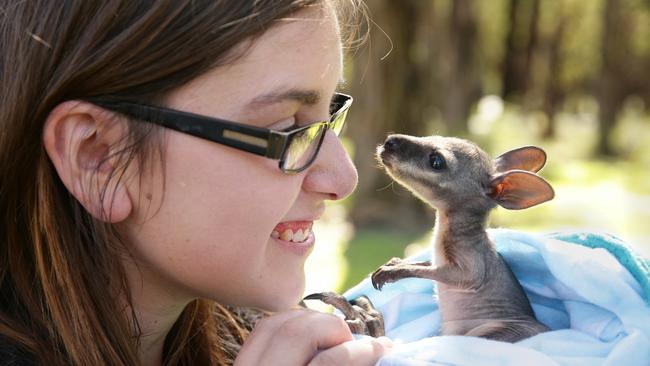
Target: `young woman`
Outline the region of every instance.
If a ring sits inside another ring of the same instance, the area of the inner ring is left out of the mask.
[[[342,76],[341,14],[359,11],[353,3],[345,6],[333,0],[190,0],[19,1],[0,0],[0,302],[0,365],[272,365],[371,365],[391,346],[384,340],[353,341],[345,322],[332,315],[294,309],[302,294],[304,281],[303,265],[315,242],[310,225],[321,216],[325,201],[345,198],[355,188],[357,173],[337,137],[352,99],[336,92]],[[243,308],[258,308],[273,312],[249,332],[259,314]]]

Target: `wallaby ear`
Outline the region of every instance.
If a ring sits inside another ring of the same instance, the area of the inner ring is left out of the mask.
[[[491,191],[488,195],[492,198],[502,207],[515,210],[528,208],[550,200],[554,197],[554,190],[546,180],[536,174],[520,170],[512,170],[494,177],[491,183]]]
[[[508,151],[495,159],[495,166],[498,173],[506,172],[512,170],[523,170],[533,172],[538,172],[544,165],[546,161],[546,153],[541,148],[534,146],[527,146]]]

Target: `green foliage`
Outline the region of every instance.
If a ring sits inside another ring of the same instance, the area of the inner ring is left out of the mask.
[[[376,229],[367,228],[357,232],[348,244],[344,254],[347,264],[348,272],[340,290],[348,289],[356,284],[392,257],[403,257],[405,249],[417,236],[412,233],[405,233]]]

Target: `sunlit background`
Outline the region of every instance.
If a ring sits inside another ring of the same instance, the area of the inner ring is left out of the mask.
[[[455,135],[473,140],[493,156],[519,146],[536,145],[545,149],[549,159],[541,174],[555,187],[555,200],[520,212],[498,208],[491,214],[491,226],[545,233],[566,230],[605,231],[621,238],[645,256],[650,256],[650,99],[650,0],[489,0],[367,0],[371,16],[370,39],[362,47],[351,52],[346,66],[349,92],[355,97],[344,141],[359,170],[359,186],[354,195],[343,202],[330,204],[325,218],[315,226],[317,246],[307,265],[307,293],[328,290],[343,292],[393,256],[404,256],[427,248],[435,217],[433,211],[389,179],[377,166],[372,154],[388,133]]]

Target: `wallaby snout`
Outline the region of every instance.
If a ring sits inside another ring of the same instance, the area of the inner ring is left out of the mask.
[[[419,152],[418,144],[414,141],[412,141],[412,137],[406,135],[396,134],[388,136],[383,144],[377,147],[377,157],[381,162],[383,164],[388,167],[399,161],[403,161],[411,159],[415,156],[417,156]]]
[[[384,162],[394,156],[400,153],[404,147],[406,140],[403,135],[389,135],[383,144],[378,146],[377,153],[378,157]]]

